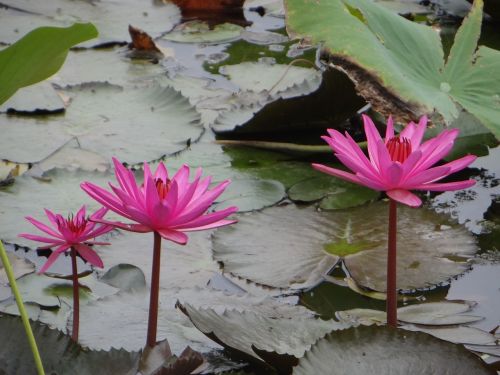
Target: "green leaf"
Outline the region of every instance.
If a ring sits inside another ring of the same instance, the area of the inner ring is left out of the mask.
[[[422,333],[415,333],[383,327],[363,327],[333,332],[317,342],[305,356],[299,360],[298,366],[294,368],[293,375],[370,374],[409,374],[416,375],[439,374],[445,375],[494,374],[482,360],[459,345],[444,342]]]
[[[20,88],[34,84],[49,77],[58,71],[64,62],[69,48],[84,41],[94,38],[98,35],[97,30],[92,24],[76,24],[68,28],[42,27],[34,30],[12,45],[0,51],[0,100],[1,105]]]
[[[360,93],[385,115],[391,113],[403,118],[438,112],[447,123],[458,117],[461,106],[482,122],[496,137],[500,138],[500,77],[497,73],[500,68],[500,52],[483,46],[476,50],[482,18],[482,0],[476,0],[469,15],[464,21],[457,35],[449,57],[445,65],[443,48],[438,34],[432,28],[409,21],[370,1],[364,0],[337,0],[311,3],[303,0],[287,0],[287,24],[290,32],[301,37],[310,37],[313,42],[322,42],[331,55],[333,63],[343,68],[354,81]],[[347,6],[360,10],[364,18],[364,23],[348,11]]]

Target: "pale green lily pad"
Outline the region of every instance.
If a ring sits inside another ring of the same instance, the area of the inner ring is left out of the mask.
[[[64,116],[53,117],[49,119],[29,118],[13,118],[0,124],[0,130],[9,136],[0,140],[0,157],[19,162],[29,161],[33,162],[42,160],[74,137],[82,149],[100,154],[109,159],[113,156],[130,164],[158,159],[165,155],[175,153],[187,147],[188,141],[197,141],[204,129],[199,123],[199,116],[195,110],[183,96],[170,88],[163,88],[159,86],[123,90],[119,87],[107,84],[86,85],[62,92],[72,98],[71,104]],[[24,144],[28,143],[36,145],[34,150],[25,150]]]
[[[26,87],[18,91],[4,103],[0,105],[0,113],[10,112],[12,111],[25,113],[34,112],[42,112],[46,113],[55,112],[64,112],[65,106],[61,98],[49,82],[40,82],[38,84]]]
[[[313,207],[299,208],[292,205],[267,209],[262,212],[240,217],[238,224],[232,228],[222,228],[214,235],[214,258],[222,263],[225,271],[256,283],[287,290],[306,289],[319,284],[336,263],[342,260],[351,276],[362,287],[377,291],[385,291],[386,274],[387,230],[387,204],[380,202],[346,211],[316,212]],[[447,281],[453,276],[465,272],[469,266],[466,260],[476,252],[475,239],[462,227],[449,221],[446,217],[425,209],[411,209],[399,206],[398,228],[398,288],[404,290],[422,289]]]
[[[423,15],[432,13],[431,9],[421,4],[420,0],[376,0],[375,2],[380,5],[396,13],[403,15]]]
[[[422,333],[413,333],[381,327],[362,327],[331,333],[320,340],[299,361],[298,366],[294,368],[293,375],[309,375],[313,373],[317,375],[343,374],[386,374],[393,373],[402,374],[406,373],[414,375],[441,374],[445,375],[494,374],[480,359],[460,346],[444,342]]]
[[[496,344],[497,338],[492,334],[473,327],[464,326],[446,327],[425,327],[408,324],[402,326],[403,329],[410,331],[420,331],[436,337],[442,340],[448,341],[453,343],[462,344],[487,345]]]
[[[211,29],[206,22],[195,20],[178,25],[173,30],[166,34],[160,39],[183,43],[218,43],[229,42],[238,39],[244,31],[244,28],[236,24],[226,23],[216,25]]]
[[[446,62],[439,34],[432,28],[409,21],[368,0],[339,0],[311,3],[307,1],[287,0],[287,30],[297,37],[309,37],[313,43],[324,42],[324,46],[332,57],[332,61],[345,71],[355,82],[358,92],[384,114],[392,114],[403,118],[438,112],[448,124],[459,115],[459,105],[476,117],[499,138],[500,134],[499,75],[495,73],[500,68],[500,52],[484,46],[477,47],[482,18],[482,0],[475,1],[471,11],[456,35],[454,44]]]
[[[114,42],[128,42],[130,38],[128,31],[128,24],[146,31],[153,39],[170,30],[180,19],[179,8],[172,3],[163,3],[159,4],[146,0],[135,1],[131,0],[116,2],[109,0],[103,0],[96,2],[61,0],[56,0],[48,2],[41,2],[34,0],[4,0],[3,5],[27,12],[42,15],[53,18],[57,21],[68,22],[81,22],[85,21],[92,22],[99,31],[99,38],[93,41],[82,44],[84,46],[94,46]]]
[[[112,374],[124,374],[130,371],[136,372],[140,355],[135,352],[127,352],[122,350],[100,351],[91,351],[84,349],[59,331],[51,329],[38,323],[32,323],[35,339],[39,348],[45,371],[50,374],[65,375],[75,374],[75,369],[79,369],[77,374],[88,375],[100,373]],[[1,337],[10,345],[3,345],[0,349],[0,367],[5,374],[31,374],[35,366],[32,354],[26,339],[22,323],[19,318],[2,316],[0,320],[0,329]]]
[[[288,190],[288,194],[291,200],[299,202],[310,202],[319,201],[319,207],[323,209],[340,209],[358,206],[376,199],[380,194],[379,192],[329,176],[322,176],[302,181],[294,185]]]
[[[198,309],[186,304],[179,306],[199,330],[226,348],[245,354],[251,359],[267,362],[270,366],[277,365],[290,370],[297,358],[301,358],[314,342],[329,332],[347,328],[348,326],[331,320],[325,321],[309,315],[305,315],[301,309],[294,310],[290,308],[285,311],[278,308],[274,313],[267,312],[261,312],[259,306],[250,307],[244,311],[227,310],[220,314],[211,309]]]
[[[124,86],[142,78],[156,77],[165,71],[160,64],[154,64],[143,60],[131,59],[125,56],[126,49],[122,48],[114,48],[112,49],[92,49],[86,50],[70,51],[68,55],[65,63],[59,72],[51,78],[52,82],[62,87],[78,85],[83,83],[96,82],[107,83]]]
[[[60,170],[56,169],[47,173],[43,179],[31,177],[25,174],[17,178],[15,183],[0,190],[0,238],[7,242],[33,248],[40,246],[39,243],[18,237],[20,233],[42,233],[26,220],[24,216],[32,216],[43,222],[48,223],[43,208],[47,208],[54,212],[60,213],[64,216],[75,212],[85,203],[88,212],[92,212],[100,207],[98,203],[90,198],[79,186],[83,181],[89,181],[101,186],[106,186],[108,182],[116,180],[113,174],[107,173]],[[105,251],[105,246],[101,246],[97,251]],[[115,218],[108,213],[109,217]]]
[[[9,252],[7,256],[13,270],[14,276],[17,279],[27,274],[34,273],[35,267],[33,263],[23,258],[17,256],[16,254]],[[3,263],[0,260],[0,284],[7,284],[8,280]]]
[[[434,326],[465,324],[475,322],[484,318],[467,314],[463,314],[471,310],[470,304],[458,302],[434,302],[430,303],[418,304],[401,307],[397,309],[398,315],[398,321],[405,323]],[[340,321],[348,323],[357,323],[365,325],[378,324],[386,324],[386,313],[383,311],[367,309],[351,309],[353,310],[337,311],[336,316]]]

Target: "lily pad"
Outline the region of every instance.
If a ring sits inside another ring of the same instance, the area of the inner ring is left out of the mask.
[[[52,113],[63,112],[65,108],[64,103],[50,83],[46,82],[41,82],[41,83],[23,88],[24,89],[18,91],[4,103],[0,105],[0,112],[19,112],[24,114],[32,112],[43,113]]]
[[[442,340],[448,341],[453,343],[462,344],[485,345],[494,345],[498,339],[492,334],[473,327],[464,326],[446,327],[424,327],[420,325],[416,326],[416,325],[407,324],[402,326],[403,329],[410,331],[420,331],[436,337]]]
[[[157,4],[147,0],[134,1],[128,0],[117,2],[110,0],[104,0],[96,2],[61,0],[56,0],[48,2],[41,2],[34,0],[6,0],[2,2],[5,6],[29,13],[55,18],[56,20],[89,21],[94,23],[99,31],[99,39],[81,45],[86,46],[94,46],[112,43],[121,43],[129,41],[128,27],[129,23],[146,31],[155,38],[168,31],[180,20],[180,13],[178,7],[171,3],[165,3]]]
[[[244,30],[244,28],[238,25],[229,23],[218,24],[211,29],[208,23],[200,21],[191,21],[178,25],[173,30],[166,34],[160,39],[183,43],[218,43],[229,42],[238,39]]]
[[[480,359],[462,347],[441,341],[422,333],[413,333],[381,327],[361,327],[342,331],[333,332],[317,342],[299,361],[298,367],[294,368],[293,375],[308,375],[313,373],[318,375],[343,374],[387,374],[391,373],[428,374],[458,375],[481,374],[495,374]]]
[[[339,0],[311,3],[307,1],[286,0],[288,31],[298,37],[309,37],[313,43],[324,42],[324,46],[331,55],[332,62],[344,70],[354,81],[360,94],[373,104],[376,109],[385,114],[393,113],[402,118],[419,116],[437,111],[448,124],[459,115],[459,107],[463,107],[477,118],[499,139],[500,133],[499,76],[494,74],[500,67],[500,52],[484,46],[477,47],[481,26],[483,0],[476,0],[471,11],[456,35],[454,44],[445,63],[442,45],[438,34],[430,27],[411,22],[368,0]]]
[[[342,260],[352,278],[361,286],[378,291],[385,291],[386,273],[387,226],[386,203],[379,202],[347,211],[317,212],[311,207],[299,208],[292,205],[267,209],[259,213],[241,216],[237,226],[219,229],[214,236],[214,259],[222,263],[225,271],[256,283],[287,290],[308,289],[320,283],[335,264]],[[404,290],[427,288],[449,280],[453,276],[465,272],[468,268],[467,260],[476,250],[474,239],[464,228],[451,222],[445,217],[426,209],[414,210],[400,206],[398,224],[398,288]]]
[[[13,118],[9,121],[1,124],[0,130],[9,136],[0,140],[1,157],[14,161],[40,161],[72,138],[76,138],[82,149],[100,154],[109,159],[113,156],[124,162],[131,164],[158,159],[165,155],[177,152],[187,147],[188,141],[197,141],[204,129],[199,123],[199,116],[195,110],[183,96],[170,88],[163,88],[159,86],[124,90],[120,87],[107,84],[96,84],[83,86],[62,92],[71,97],[72,101],[64,116],[52,117],[49,121],[45,120],[25,118]],[[26,142],[43,145],[38,152],[24,149]]]
[[[122,48],[115,48],[111,49],[95,49],[70,51],[64,65],[58,73],[50,79],[54,83],[61,87],[73,86],[85,83],[95,82],[108,83],[123,86],[141,78],[148,78],[162,74],[164,70],[160,64],[153,64],[147,61],[135,59],[131,59],[125,56],[125,50]]]
[[[34,272],[35,268],[34,264],[27,260],[19,257],[16,254],[8,252],[7,256],[12,267],[14,273],[14,277],[17,279],[27,274]],[[0,261],[0,284],[7,284],[8,280],[3,263]]]
[[[59,331],[51,329],[38,323],[32,323],[34,334],[43,362],[44,368],[47,373],[58,375],[73,374],[78,368],[78,374],[87,375],[102,373],[124,374],[137,369],[139,358],[139,352],[127,352],[123,350],[97,351],[90,351],[71,341],[70,337],[64,335]],[[0,367],[5,374],[27,374],[32,373],[35,366],[30,348],[26,339],[20,318],[3,316],[0,319],[0,335],[10,345],[3,345],[0,349]]]
[[[261,312],[259,306],[251,307],[242,312],[227,310],[220,314],[210,309],[198,309],[187,304],[178,306],[189,318],[199,330],[223,346],[240,354],[246,354],[247,358],[266,362],[272,366],[280,367],[286,373],[285,369],[289,370],[314,342],[333,330],[344,329],[348,327],[332,320],[325,321],[312,316],[304,315],[301,309],[288,309],[284,311],[278,308],[273,314]]]

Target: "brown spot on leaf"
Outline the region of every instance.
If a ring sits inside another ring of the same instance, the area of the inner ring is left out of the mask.
[[[227,22],[236,24],[242,26],[247,26],[252,23],[245,19],[243,9],[244,0],[172,0],[173,3],[177,5],[181,9],[182,19],[183,22],[194,20],[201,20],[207,22],[211,28],[218,24]]]

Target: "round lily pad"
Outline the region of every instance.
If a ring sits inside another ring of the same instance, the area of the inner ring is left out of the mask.
[[[71,104],[64,115],[47,119],[16,117],[0,124],[0,131],[8,135],[0,140],[0,156],[13,161],[26,161],[35,162],[45,158],[70,140],[75,138],[82,149],[100,154],[109,159],[113,156],[124,162],[131,164],[159,159],[163,156],[177,152],[187,147],[188,142],[197,140],[203,132],[197,112],[181,94],[170,88],[163,88],[159,86],[124,89],[120,87],[107,84],[93,84],[75,87],[62,93],[71,97]],[[33,149],[26,150],[26,143],[33,144]]]
[[[387,203],[379,202],[346,211],[318,212],[312,207],[301,208],[291,205],[284,207],[274,207],[255,214],[242,216],[237,226],[219,229],[214,236],[214,258],[222,263],[225,271],[256,283],[283,289],[303,289],[317,285],[338,261],[342,260],[348,272],[358,285],[377,291],[385,292],[387,239]],[[445,216],[426,209],[413,209],[400,206],[398,221],[398,288],[404,290],[422,289],[447,281],[453,276],[463,273],[469,268],[467,261],[476,251],[475,240],[463,227],[452,222]]]
[[[162,39],[183,43],[220,43],[232,41],[238,39],[244,30],[244,28],[238,25],[229,23],[218,24],[211,29],[207,23],[202,21],[198,20],[184,23],[177,26],[171,31],[163,36]]]
[[[493,370],[488,369],[482,360],[461,346],[445,342],[423,333],[414,333],[382,327],[362,327],[333,332],[317,342],[299,361],[298,367],[294,368],[293,375],[309,375],[313,373],[317,375],[386,374],[410,374],[414,375],[441,374],[445,375],[494,374]]]

